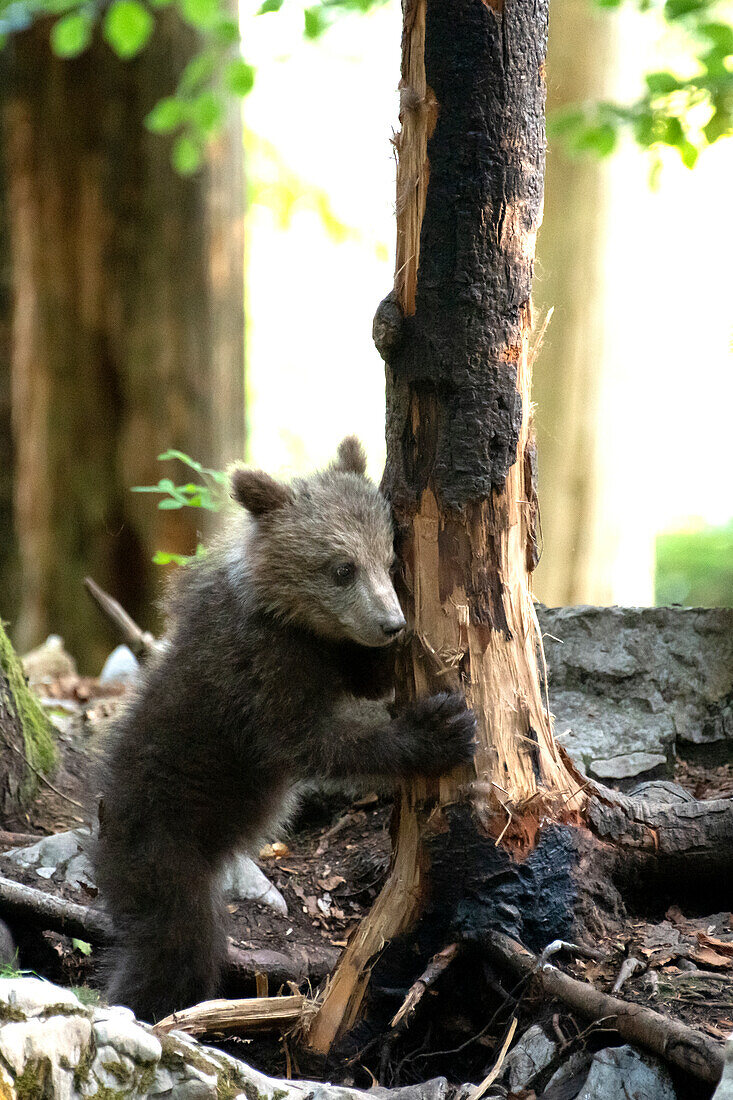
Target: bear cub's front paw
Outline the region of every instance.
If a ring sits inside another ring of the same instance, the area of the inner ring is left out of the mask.
[[[469,764],[474,757],[476,746],[475,737],[476,717],[468,708],[462,694],[445,692],[418,700],[409,710],[409,721],[420,737],[421,745],[419,757],[420,763],[419,769],[424,775],[440,774],[460,764]]]

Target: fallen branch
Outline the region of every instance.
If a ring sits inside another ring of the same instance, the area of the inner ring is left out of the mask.
[[[300,994],[280,997],[260,997],[232,1000],[221,999],[208,1001],[174,1013],[160,1021],[154,1027],[154,1031],[166,1033],[173,1030],[180,1030],[196,1036],[218,1033],[246,1034],[253,1031],[288,1030],[300,1019],[306,1004],[306,998]]]
[[[316,947],[305,948],[295,945],[288,953],[266,949],[242,949],[230,943],[228,955],[228,968],[230,977],[236,978],[238,982],[256,982],[258,974],[265,976],[270,987],[277,988],[292,982],[299,985],[305,980],[315,987],[334,970],[341,953],[338,948]]]
[[[144,631],[138,626],[118,601],[108,594],[90,577],[85,577],[84,585],[95,604],[115,627],[122,637],[124,642],[139,660],[144,661],[148,659],[159,650],[160,644],[150,632]]]
[[[21,920],[33,926],[82,939],[89,942],[102,944],[110,940],[110,924],[102,913],[92,908],[71,902],[0,876],[0,912],[4,916]]]
[[[20,847],[37,843],[44,839],[47,834],[30,834],[26,833],[12,832],[5,830],[0,830],[0,846],[15,846]]]
[[[483,945],[491,958],[502,963],[518,976],[536,978],[546,994],[561,1000],[571,1008],[591,1020],[606,1018],[624,1039],[658,1055],[701,1080],[714,1084],[719,1081],[723,1066],[724,1046],[698,1031],[648,1008],[602,993],[587,983],[571,977],[549,963],[542,963],[541,959],[522,945],[501,933],[491,932],[485,939]]]
[[[100,946],[106,945],[112,938],[111,926],[105,914],[94,907],[78,904],[0,876],[0,914],[26,923],[38,928],[72,936]],[[273,989],[291,982],[301,983],[306,980],[315,986],[334,969],[340,953],[338,949],[322,948],[303,949],[295,946],[290,954],[269,950],[245,950],[230,944],[226,978],[241,984],[247,982],[255,983],[258,975],[264,975]]]

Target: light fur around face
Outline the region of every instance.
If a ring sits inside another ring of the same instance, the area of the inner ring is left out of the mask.
[[[249,576],[264,606],[284,621],[293,622],[324,637],[349,640],[370,647],[389,645],[405,624],[390,574],[393,562],[393,530],[389,507],[375,485],[365,475],[365,455],[359,441],[347,436],[338,449],[337,460],[325,471],[297,479],[287,487],[258,472],[235,469],[232,475],[233,495],[254,517],[254,526],[240,536],[247,542],[241,548]],[[271,506],[262,507],[263,494]],[[232,545],[234,558],[238,548]]]

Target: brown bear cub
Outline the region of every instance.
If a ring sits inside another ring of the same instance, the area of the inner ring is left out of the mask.
[[[460,695],[443,694],[425,698],[393,717],[384,699],[391,690],[393,643],[405,623],[390,576],[393,559],[393,531],[388,504],[365,474],[365,453],[356,438],[346,438],[330,468],[286,485],[259,471],[236,468],[231,479],[232,496],[244,509],[207,556],[184,571],[171,603],[169,642],[113,733],[104,776],[100,838],[95,856],[100,890],[115,931],[108,996],[150,1022],[215,994],[226,953],[225,927],[217,885],[224,860],[236,849],[255,846],[292,807],[298,782],[316,777],[436,775],[473,758],[474,718]]]

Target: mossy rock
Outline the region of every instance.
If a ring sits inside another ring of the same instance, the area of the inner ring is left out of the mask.
[[[13,649],[0,621],[0,818],[6,819],[21,810],[36,794],[40,780],[39,775],[49,774],[55,766],[57,758],[52,727],[40,704],[26,683],[20,661]]]

